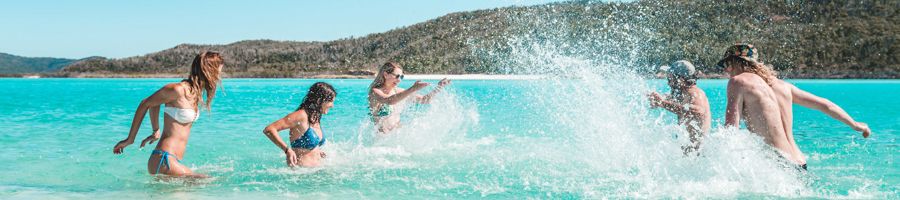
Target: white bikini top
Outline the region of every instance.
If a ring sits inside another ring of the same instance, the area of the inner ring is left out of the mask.
[[[185,123],[190,123],[196,121],[199,117],[200,113],[192,109],[185,108],[169,107],[168,106],[164,108],[164,113],[168,115],[180,123],[187,124]]]

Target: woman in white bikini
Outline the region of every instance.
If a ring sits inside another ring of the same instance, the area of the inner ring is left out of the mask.
[[[220,82],[219,76],[224,65],[223,59],[219,53],[213,52],[203,52],[194,58],[189,77],[177,83],[167,84],[140,103],[135,113],[128,137],[116,144],[113,150],[113,154],[121,154],[125,147],[133,143],[145,115],[149,109],[153,133],[141,142],[141,147],[159,140],[149,159],[147,166],[148,172],[153,175],[162,174],[177,177],[206,177],[206,175],[194,173],[191,169],[179,163],[183,157],[193,122],[199,118],[199,108],[201,104],[209,110],[217,88]],[[165,104],[164,113],[164,126],[161,135],[159,129],[159,110],[161,104]],[[204,103],[202,96],[206,92],[206,98]]]

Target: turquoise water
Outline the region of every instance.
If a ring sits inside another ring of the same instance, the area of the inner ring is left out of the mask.
[[[211,112],[204,112],[194,126],[183,163],[215,178],[202,181],[157,181],[146,173],[146,163],[152,148],[139,149],[135,143],[121,155],[111,154],[113,145],[126,136],[135,109],[140,100],[173,79],[0,79],[0,195],[0,199],[73,199],[172,198],[179,199],[316,197],[384,199],[485,198],[493,199],[630,197],[634,198],[753,197],[890,199],[900,197],[900,164],[896,163],[900,131],[900,80],[789,80],[799,87],[836,102],[859,121],[870,123],[874,135],[868,139],[826,115],[804,108],[795,109],[795,134],[801,148],[809,158],[809,174],[801,174],[774,164],[769,151],[758,139],[744,131],[716,129],[722,125],[725,102],[725,80],[702,80],[699,84],[709,94],[715,129],[706,141],[701,157],[683,157],[678,147],[686,141],[674,125],[674,116],[647,108],[642,95],[652,89],[665,91],[665,83],[657,80],[618,83],[607,80],[458,80],[430,105],[413,106],[403,112],[404,127],[391,136],[375,136],[366,114],[365,93],[370,80],[241,79],[226,79]],[[322,121],[329,144],[324,147],[329,156],[324,167],[313,169],[292,169],[285,166],[283,155],[261,132],[264,126],[297,108],[308,86],[317,80],[332,83],[339,92],[334,108]],[[149,120],[145,121],[137,138],[138,142],[150,133]]]

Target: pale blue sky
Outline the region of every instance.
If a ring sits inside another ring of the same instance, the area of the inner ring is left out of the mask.
[[[294,1],[265,1],[201,0],[197,1],[175,0],[83,0],[22,0],[4,2],[0,9],[0,52],[23,56],[40,57],[82,58],[89,56],[100,56],[117,58],[141,55],[173,47],[182,43],[205,44],[225,44],[242,40],[261,39],[304,41],[326,41],[353,36],[363,36],[421,22],[454,12],[520,5],[530,5],[546,3],[555,0],[443,0],[439,1],[413,0],[367,1],[362,0]]]

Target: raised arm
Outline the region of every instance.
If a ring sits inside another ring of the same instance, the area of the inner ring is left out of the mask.
[[[435,95],[441,92],[444,87],[449,84],[450,84],[451,81],[446,78],[445,78],[440,81],[439,82],[437,87],[426,95],[422,96],[417,96],[417,99],[418,103],[423,104],[428,104]]]
[[[855,121],[849,114],[836,104],[827,99],[820,97],[798,88],[790,84],[793,102],[802,106],[820,111],[841,122],[862,133],[864,137],[868,137],[871,131],[867,124]]]
[[[145,115],[148,109],[155,107],[157,111],[155,115],[158,118],[158,109],[159,105],[172,101],[177,99],[178,94],[176,89],[177,85],[173,84],[169,84],[158,90],[155,93],[141,101],[135,113],[129,133],[127,138],[117,143],[113,150],[114,155],[122,153],[125,147],[133,143]],[[154,125],[154,129],[158,129],[158,120]],[[153,119],[150,121],[157,120],[157,119]]]
[[[665,97],[655,92],[651,92],[653,93],[648,94],[648,98],[651,103],[651,107],[660,107],[679,116],[681,116],[687,111],[684,106],[678,104],[672,101],[666,96]]]
[[[393,105],[398,103],[398,102],[402,101],[411,95],[415,94],[415,92],[429,85],[430,84],[421,81],[417,81],[408,89],[400,92],[396,94],[390,95],[378,89],[374,88],[370,92],[370,97],[377,102],[385,104]]]
[[[298,121],[302,126],[303,123],[307,121],[307,117],[304,111],[296,111],[272,123],[264,128],[263,132],[267,138],[282,150],[286,155],[286,161],[289,166],[296,166],[299,162],[294,151],[280,138],[279,133],[280,131],[291,128],[297,125]],[[299,127],[302,129],[304,127]],[[309,126],[308,124],[305,126]]]
[[[743,87],[743,84],[733,79],[729,81],[727,88],[727,101],[725,117],[725,127],[740,127],[740,119],[742,110],[743,102],[743,97],[740,91]]]

